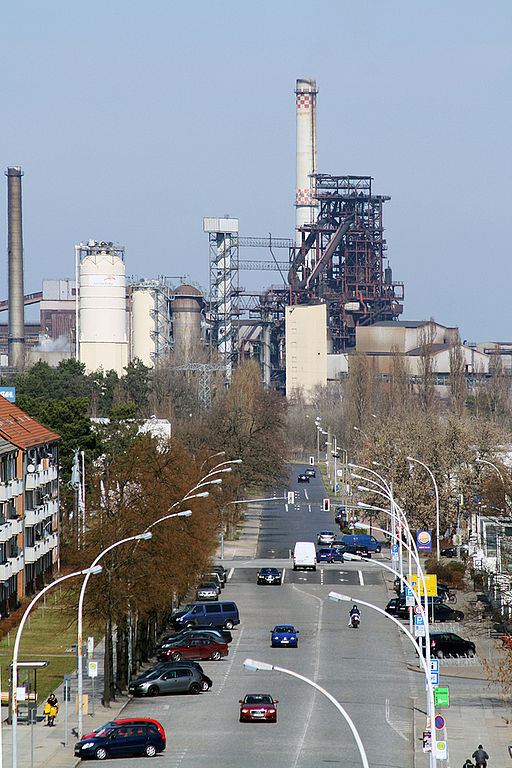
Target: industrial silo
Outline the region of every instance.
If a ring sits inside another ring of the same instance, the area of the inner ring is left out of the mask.
[[[201,341],[201,314],[203,303],[203,298],[200,290],[191,285],[183,284],[176,289],[174,300],[172,302],[172,317],[173,339],[175,349],[180,348],[185,351],[190,350]]]
[[[80,244],[77,248],[79,263],[79,358],[88,373],[100,369],[105,371],[113,369],[121,376],[128,361],[125,264],[124,259],[124,249],[116,247],[110,242],[89,240],[87,244]]]
[[[154,289],[145,283],[138,283],[131,286],[131,359],[139,358],[146,367],[153,367],[155,354],[155,320],[154,316],[155,304]]]

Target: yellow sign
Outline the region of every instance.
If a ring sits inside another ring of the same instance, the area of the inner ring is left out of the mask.
[[[437,576],[434,574],[425,574],[425,580],[427,592],[427,596],[437,596]],[[418,575],[411,575],[411,585],[415,592],[420,596],[424,595],[423,587],[423,583],[420,577],[419,582],[419,591],[418,588]]]

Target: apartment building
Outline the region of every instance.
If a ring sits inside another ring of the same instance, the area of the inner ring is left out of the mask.
[[[17,606],[22,595],[36,593],[59,566],[59,444],[60,436],[44,427],[14,404],[0,397],[0,613],[3,617]]]

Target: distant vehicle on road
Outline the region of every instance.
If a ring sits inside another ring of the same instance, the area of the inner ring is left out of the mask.
[[[280,585],[282,581],[282,575],[280,571],[276,568],[272,567],[264,567],[259,570],[257,577],[257,584],[273,584]]]
[[[117,718],[104,724],[95,730],[83,736],[84,741],[102,733],[118,725],[128,725],[132,726],[153,724],[157,728],[164,742],[167,740],[163,726],[157,720],[146,718]]]
[[[296,630],[293,625],[276,625],[273,630],[271,630],[271,647],[281,646],[298,647],[298,638],[299,630]]]
[[[463,656],[474,657],[476,650],[475,644],[471,641],[465,640],[455,633],[447,632],[430,632],[431,654],[438,658],[453,656]]]
[[[308,475],[305,473],[300,473],[297,477],[297,481],[298,483],[305,482],[309,483],[310,479]]]
[[[441,598],[437,597],[432,597],[428,599],[428,605],[429,615],[433,617],[434,622],[444,622],[449,621],[460,622],[464,617],[463,611],[454,610],[442,602]],[[386,612],[399,618],[408,618],[409,614],[409,610],[405,602],[404,596],[389,601],[385,608]]]
[[[293,570],[306,569],[316,570],[316,550],[314,542],[296,542],[295,544],[293,556]]]
[[[316,558],[318,563],[323,562],[344,562],[344,557],[341,548],[333,547],[323,548],[318,550],[316,554]]]
[[[239,700],[240,705],[240,722],[256,721],[277,722],[277,706],[278,700],[274,700],[272,696],[268,694],[247,694],[243,700]]]
[[[177,629],[194,626],[196,624],[206,625],[209,624],[218,627],[222,627],[230,630],[236,625],[240,623],[238,608],[234,602],[226,602],[204,603],[199,602],[194,604],[187,604],[173,614],[170,619],[171,625]]]
[[[336,537],[334,531],[327,531],[323,530],[317,534],[317,543],[320,545],[331,545],[335,541]]]
[[[207,582],[199,585],[196,590],[196,598],[201,601],[210,600],[215,600],[215,601],[219,599],[219,592],[220,588],[212,582]]]
[[[316,472],[315,468],[311,467],[305,470],[305,474],[311,477],[315,478],[316,476]]]
[[[365,534],[357,534],[355,535],[347,534],[342,535],[342,542],[347,545],[352,546],[363,546],[367,548],[369,552],[381,553],[382,544],[373,536]]]
[[[447,547],[449,548],[444,548],[440,550],[440,555],[448,558],[452,558],[457,556],[457,548],[455,547]]]

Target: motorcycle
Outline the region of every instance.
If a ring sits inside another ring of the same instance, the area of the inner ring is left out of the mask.
[[[353,628],[357,629],[359,627],[360,621],[360,614],[356,613],[355,613],[351,615],[349,625]]]

